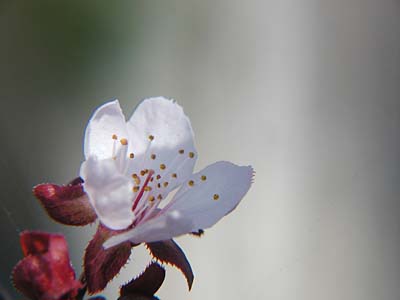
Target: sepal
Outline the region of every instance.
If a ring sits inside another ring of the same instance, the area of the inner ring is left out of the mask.
[[[158,291],[161,286],[165,278],[165,269],[156,262],[152,262],[145,270],[145,271],[136,278],[133,279],[125,285],[121,287],[119,300],[148,300],[159,299],[153,295]]]
[[[107,283],[117,275],[122,267],[125,265],[129,258],[131,252],[132,244],[129,242],[125,242],[108,249],[104,249],[103,244],[110,237],[121,232],[112,230],[99,223],[97,231],[93,238],[89,243],[85,251],[84,262],[84,270],[89,294],[93,294],[101,291],[106,287]]]
[[[181,270],[187,281],[188,287],[190,291],[194,279],[194,275],[192,270],[190,264],[181,248],[172,240],[161,241],[157,242],[146,243],[146,245],[153,257],[160,262],[169,264]]]

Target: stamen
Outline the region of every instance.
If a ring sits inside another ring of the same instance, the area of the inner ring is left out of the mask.
[[[117,156],[116,155],[116,149],[117,135],[114,134],[112,137],[112,138],[114,141],[113,140],[112,155],[112,159],[115,160],[116,160]]]
[[[161,170],[165,170],[166,169],[166,165],[164,164],[160,164],[160,168]]]
[[[202,181],[204,181],[208,178],[204,175],[202,175],[201,178]]]
[[[144,189],[144,191],[150,191],[153,189],[149,186],[145,186]]]
[[[156,159],[156,155],[155,154],[151,154],[150,158],[151,156],[151,159],[155,160]]]
[[[159,182],[157,185],[158,188],[161,188],[161,184]]]
[[[132,160],[134,157],[134,153],[130,153],[129,156]]]
[[[177,171],[179,172],[180,169],[185,166],[185,165],[190,159],[189,154],[186,158],[184,155],[184,157],[177,155],[177,157],[176,155],[170,164],[169,162],[167,174],[165,174],[166,178],[168,176],[172,176],[173,178],[177,178]],[[180,149],[178,152],[181,154],[185,153],[184,152],[184,149]],[[175,171],[175,173],[171,173],[174,171]]]
[[[193,185],[194,187],[194,181],[192,180],[191,179],[188,183],[188,185],[192,187]]]
[[[171,176],[174,178],[177,178],[177,174],[175,173],[174,172]]]
[[[168,182],[164,182],[163,185],[165,187],[169,186],[168,185]]]
[[[121,173],[126,173],[128,166],[129,165],[125,162],[129,156],[127,152],[128,151],[128,147],[118,147],[117,135],[113,133],[112,137],[113,141],[112,152],[112,156],[111,154],[112,159],[116,161],[116,165],[118,169]],[[119,141],[122,146],[126,146],[128,145],[128,141],[125,137],[119,140]]]
[[[219,199],[219,195],[218,194],[214,194],[213,196],[213,200],[218,200]]]
[[[158,181],[161,177],[162,176],[158,174],[156,177],[156,178]]]
[[[141,186],[134,186],[133,188],[133,192],[135,192],[135,193],[139,191],[140,187]]]
[[[137,227],[140,223],[141,224],[150,218],[155,209],[157,209],[159,202],[158,203],[154,203],[155,198],[153,197],[155,196],[150,196],[148,199],[150,203],[151,206],[148,210],[145,204],[141,209],[140,208],[141,214],[144,210],[145,212],[142,217],[136,225]],[[160,202],[162,199],[163,198],[161,194],[158,194],[157,198]],[[146,207],[146,209],[143,209],[143,207]]]
[[[195,155],[194,152],[189,152],[189,156],[190,158],[194,158]]]
[[[140,179],[138,175],[136,174],[132,174],[132,177],[137,185],[139,185],[141,180]]]
[[[132,211],[136,211],[135,210],[139,203],[148,184],[150,179],[154,173],[154,171],[150,170],[148,175],[145,180],[142,188],[139,192],[135,199],[132,207]]]
[[[148,136],[149,142],[147,145],[146,149],[143,154],[144,155],[144,159],[142,159],[140,165],[139,169],[144,168],[148,162],[146,158],[147,158],[151,150],[152,144],[153,139],[154,141],[154,136],[152,135],[150,135]],[[142,176],[144,176],[143,174]]]

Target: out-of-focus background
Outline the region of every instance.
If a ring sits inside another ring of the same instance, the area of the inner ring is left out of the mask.
[[[72,253],[73,264],[79,273],[82,252],[95,228],[67,228],[51,221],[30,193],[33,185],[43,182],[65,183],[77,176],[82,158],[82,138],[86,123],[94,108],[111,98],[119,98],[128,117],[139,100],[151,96],[163,95],[177,100],[191,118],[200,155],[197,170],[217,160],[228,160],[241,164],[252,164],[257,172],[254,185],[239,207],[201,238],[184,237],[177,239],[187,255],[195,272],[195,282],[190,294],[180,273],[168,266],[166,281],[158,294],[163,299],[333,299],[371,300],[382,299],[399,299],[400,295],[400,44],[400,3],[396,0],[280,1],[186,1],[0,1],[0,138],[0,230],[2,242],[0,249],[0,286],[14,299],[20,299],[9,282],[9,275],[14,264],[22,257],[17,233],[24,228],[66,233]],[[103,294],[115,300],[118,285],[127,281],[147,264],[150,258],[142,247],[134,250],[130,263]]]

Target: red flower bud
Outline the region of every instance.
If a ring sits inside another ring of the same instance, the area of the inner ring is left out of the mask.
[[[36,232],[26,231],[21,233],[20,240],[22,250],[25,257],[14,267],[12,274],[12,279],[15,287],[28,298],[36,300],[64,300],[74,298],[82,284],[75,279],[75,274],[70,262],[66,240],[62,235],[56,234],[50,234],[42,232]]]
[[[97,218],[96,214],[89,202],[87,195],[83,190],[82,181],[79,177],[67,185],[61,186],[47,183],[38,185],[33,188],[33,193],[39,200],[50,217],[56,221],[66,225],[70,225],[81,226],[89,224],[95,221]]]

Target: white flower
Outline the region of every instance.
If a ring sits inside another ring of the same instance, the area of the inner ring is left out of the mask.
[[[84,148],[85,160],[82,164],[80,174],[84,181],[84,189],[101,222],[111,230],[126,230],[110,239],[103,245],[107,248],[128,240],[135,244],[165,240],[181,235],[210,227],[236,207],[251,185],[253,170],[250,166],[237,166],[229,162],[221,161],[210,165],[201,171],[193,174],[193,170],[197,155],[194,144],[193,133],[190,122],[180,106],[173,101],[161,97],[143,100],[138,106],[127,123],[117,100],[108,102],[97,109],[89,121],[85,134]]]

